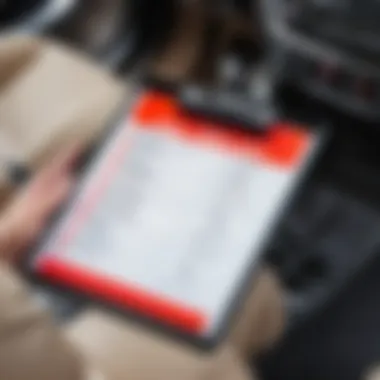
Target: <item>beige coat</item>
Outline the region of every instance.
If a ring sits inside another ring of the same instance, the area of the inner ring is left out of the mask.
[[[281,327],[281,313],[276,282],[269,272],[264,272],[255,285],[249,301],[228,341],[213,353],[207,355],[176,343],[141,327],[96,310],[88,310],[64,328],[56,327],[48,314],[34,299],[31,292],[11,268],[4,264],[0,266],[0,379],[15,380],[79,380],[104,379],[115,380],[130,379],[147,380],[179,378],[186,380],[243,380],[252,378],[251,371],[245,362],[255,351],[260,350],[271,344],[278,335]]]

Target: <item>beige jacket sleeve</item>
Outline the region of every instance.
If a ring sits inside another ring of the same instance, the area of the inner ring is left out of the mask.
[[[250,302],[251,307],[244,310],[230,339],[213,352],[207,354],[199,352],[135,324],[100,311],[88,310],[70,323],[61,331],[56,328],[46,313],[42,310],[14,271],[4,264],[0,264],[0,380],[126,380],[162,380],[178,378],[184,380],[252,380],[254,375],[246,363],[251,354],[270,345],[279,333],[280,318],[276,304],[277,286],[270,273],[264,271],[255,285]]]
[[[192,350],[177,343],[101,312],[88,311],[61,333],[28,292],[26,287],[11,268],[1,263],[0,268],[0,379],[13,380],[117,380],[134,379],[145,380],[174,378],[178,375],[182,380],[248,380],[252,378],[251,372],[231,345],[224,345],[210,355]],[[94,368],[88,363],[96,363],[101,371]],[[83,356],[76,352],[74,347],[79,349]]]
[[[43,310],[39,307],[15,273],[6,264],[0,264],[0,379],[13,380],[83,380],[84,366],[80,357],[59,333]]]

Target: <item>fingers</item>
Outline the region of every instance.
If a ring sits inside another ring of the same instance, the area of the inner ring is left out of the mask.
[[[3,245],[1,239],[6,240],[7,246],[7,250],[13,255],[33,242],[36,238],[43,230],[49,218],[52,214],[62,203],[67,197],[74,182],[74,172],[75,164],[81,153],[83,151],[81,145],[75,144],[63,150],[58,154],[38,173],[31,180],[0,219],[0,248]],[[5,239],[5,235],[9,236]]]
[[[83,145],[78,143],[78,144],[71,145],[58,153],[43,169],[33,178],[28,186],[28,191],[42,191],[41,188],[47,188],[54,185],[55,181],[59,181],[63,176],[72,176],[74,171],[75,165],[83,151]]]
[[[78,142],[71,144],[67,147],[61,151],[59,153],[53,160],[54,164],[51,168],[51,170],[57,172],[60,170],[67,173],[68,172],[72,173],[74,169],[77,162],[84,150],[83,144]]]
[[[52,213],[66,197],[73,182],[74,164],[81,152],[80,147],[76,145],[62,151],[38,173],[32,179],[16,200],[14,206],[14,212],[18,215],[22,215],[30,221],[46,217]]]
[[[48,184],[44,184],[44,189],[43,193],[33,194],[26,192],[24,203],[29,212],[27,219],[31,222],[39,222],[44,223],[45,221],[54,211],[68,196],[74,182],[74,179],[70,173],[61,174],[61,175],[54,180],[52,178],[48,178],[52,181]]]

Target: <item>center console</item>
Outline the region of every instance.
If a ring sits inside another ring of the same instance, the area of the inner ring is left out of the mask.
[[[312,180],[304,189],[280,227],[269,253],[269,260],[278,268],[288,289],[291,316],[290,326],[296,327],[301,320],[307,319],[324,309],[325,305],[376,257],[380,243],[377,232],[380,220],[377,195],[380,188],[377,179],[379,175],[378,165],[379,161],[375,152],[378,139],[376,124],[380,116],[380,68],[376,61],[380,51],[377,37],[380,31],[375,21],[380,11],[377,1],[316,1],[266,0],[260,2],[260,12],[265,17],[262,25],[266,38],[266,59],[270,66],[276,97],[282,105],[281,110],[297,119],[316,120],[326,124],[330,133],[328,148],[318,164]]]

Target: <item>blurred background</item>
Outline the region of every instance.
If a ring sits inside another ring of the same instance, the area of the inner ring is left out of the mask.
[[[379,151],[380,89],[380,3],[375,0],[63,0],[0,0],[0,23],[3,33],[19,32],[52,37],[76,48],[119,75],[127,82],[137,82],[175,94],[184,106],[201,114],[210,114],[224,120],[236,120],[247,129],[268,124],[280,116],[304,123],[312,128],[322,128],[326,137],[323,151],[311,174],[283,220],[267,253],[266,260],[276,268],[286,288],[289,317],[286,336],[278,347],[260,359],[259,370],[264,380],[292,379],[325,380],[336,379],[357,380],[380,356],[380,305],[378,293],[380,286],[380,156]],[[194,87],[204,95],[195,99],[190,94]],[[227,105],[222,100],[227,93],[229,101]]]

